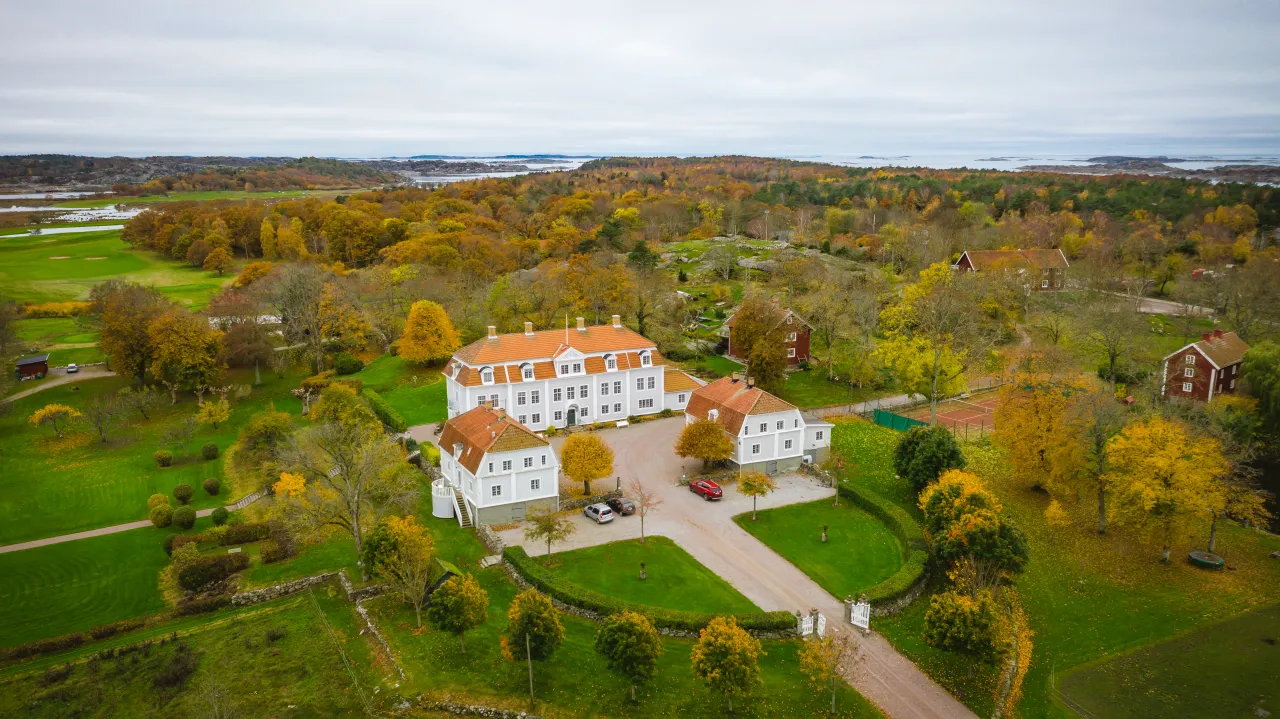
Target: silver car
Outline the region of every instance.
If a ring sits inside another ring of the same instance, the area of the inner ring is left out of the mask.
[[[584,515],[593,520],[598,524],[602,524],[610,522],[614,519],[614,513],[606,504],[600,503],[587,506],[584,509]]]

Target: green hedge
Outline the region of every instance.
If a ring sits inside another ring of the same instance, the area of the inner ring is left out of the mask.
[[[673,610],[630,602],[601,594],[558,577],[534,560],[520,547],[506,547],[504,557],[529,584],[563,603],[604,615],[610,615],[624,611],[632,611],[645,615],[657,627],[695,632],[699,631],[718,615]],[[732,615],[739,625],[748,630],[773,632],[795,630],[796,617],[785,610],[761,613]]]
[[[896,537],[904,548],[903,564],[895,574],[865,592],[868,601],[873,604],[895,600],[904,595],[911,589],[925,572],[927,556],[922,529],[913,517],[903,509],[867,489],[841,483],[838,489],[840,496],[846,499],[884,523]]]
[[[366,388],[362,393],[374,413],[384,425],[392,431],[401,433],[407,430],[407,423],[399,413],[383,398],[376,391]]]

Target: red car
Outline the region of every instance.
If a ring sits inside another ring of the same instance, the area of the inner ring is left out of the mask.
[[[701,496],[706,500],[718,500],[722,498],[723,494],[723,490],[716,482],[708,480],[699,480],[690,482],[689,487],[690,491]]]

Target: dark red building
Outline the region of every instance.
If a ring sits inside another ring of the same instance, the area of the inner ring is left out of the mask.
[[[1203,333],[1201,341],[1190,344],[1165,357],[1162,375],[1162,395],[1168,398],[1180,397],[1205,402],[1211,401],[1217,394],[1234,393],[1240,374],[1240,365],[1249,347],[1235,333],[1216,330],[1212,333]]]
[[[48,374],[48,354],[42,354],[19,359],[16,364],[16,374],[19,378],[26,377],[42,377]]]
[[[1028,286],[1033,291],[1059,290],[1065,288],[1065,277],[1069,264],[1060,249],[1029,249],[1027,250],[968,250],[963,253],[952,269],[976,272],[987,272],[999,270],[1017,271],[1026,277]]]
[[[786,348],[786,353],[789,365],[796,365],[803,361],[808,362],[811,357],[810,349],[811,343],[811,327],[805,320],[791,310],[778,308],[778,321],[783,330],[783,343]],[[736,317],[736,313],[725,322],[729,330],[729,344],[727,355],[735,356],[734,326]]]

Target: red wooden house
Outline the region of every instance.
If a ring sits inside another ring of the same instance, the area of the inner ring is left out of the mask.
[[[778,321],[784,332],[782,340],[785,347],[789,365],[794,366],[803,361],[809,361],[811,357],[810,349],[811,341],[811,326],[802,318],[791,310],[778,308]],[[735,356],[734,326],[737,313],[727,319],[725,325],[729,331],[729,344],[727,352],[728,356]]]
[[[1165,357],[1162,375],[1162,395],[1168,398],[1180,397],[1205,402],[1211,401],[1216,394],[1234,393],[1240,374],[1240,365],[1249,347],[1235,333],[1216,330],[1212,333],[1203,333],[1201,341],[1190,344]]]
[[[952,269],[976,272],[988,272],[998,270],[1015,270],[1027,276],[1029,288],[1036,291],[1059,290],[1065,288],[1065,278],[1069,263],[1060,249],[1020,249],[1016,250],[968,250],[963,253]]]
[[[16,376],[20,378],[31,377],[39,378],[48,374],[48,354],[40,354],[19,359],[15,365]]]

